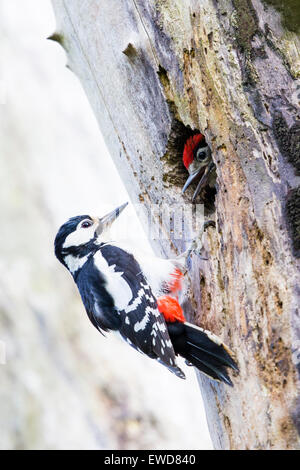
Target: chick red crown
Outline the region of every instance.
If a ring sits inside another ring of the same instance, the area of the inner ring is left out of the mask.
[[[194,151],[200,143],[204,143],[205,139],[203,134],[199,133],[190,137],[186,142],[184,147],[183,156],[183,163],[186,168],[187,169],[194,159]]]

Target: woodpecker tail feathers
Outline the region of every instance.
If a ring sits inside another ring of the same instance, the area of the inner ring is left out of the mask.
[[[221,381],[231,386],[233,385],[226,369],[228,367],[238,371],[237,363],[232,359],[232,353],[222,342],[220,338],[210,332],[187,322],[183,323],[176,322],[167,325],[171,339],[174,346],[175,352],[185,358],[188,365],[192,365],[208,376],[216,380]]]

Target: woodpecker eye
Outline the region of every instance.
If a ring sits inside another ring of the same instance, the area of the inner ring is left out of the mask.
[[[196,157],[198,161],[202,161],[205,160],[206,156],[207,157],[206,151],[202,149],[200,150],[198,150],[196,156]]]
[[[92,221],[86,220],[81,223],[81,228],[87,228],[91,226],[92,225]]]

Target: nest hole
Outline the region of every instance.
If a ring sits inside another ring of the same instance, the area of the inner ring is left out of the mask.
[[[180,120],[174,117],[172,123],[165,154],[162,158],[163,166],[163,180],[167,187],[174,186],[178,187],[182,189],[189,175],[189,174],[183,163],[183,154],[185,143],[190,137],[203,132],[198,129],[193,129],[189,126],[185,126]],[[195,201],[196,204],[204,204],[204,209],[205,215],[211,214],[215,209],[216,186],[212,188],[206,185],[197,197]],[[192,197],[199,181],[198,177],[195,181],[193,181],[183,196],[186,203],[189,201],[192,203]]]

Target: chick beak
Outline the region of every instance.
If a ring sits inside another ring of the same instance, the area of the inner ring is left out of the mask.
[[[202,188],[206,186],[209,176],[214,167],[214,164],[212,160],[205,168],[204,172],[198,184],[193,196],[192,201],[193,202],[195,202],[195,199],[202,189]]]
[[[99,218],[99,225],[96,231],[99,236],[105,229],[109,228],[118,217],[128,204],[128,202],[126,202],[101,218]]]
[[[182,194],[184,194],[186,190],[189,186],[194,180],[198,176],[202,169],[202,167],[191,173],[184,185],[182,190]]]

